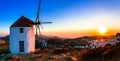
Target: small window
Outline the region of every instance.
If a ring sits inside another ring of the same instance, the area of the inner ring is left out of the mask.
[[[23,28],[20,28],[20,33],[23,33]]]

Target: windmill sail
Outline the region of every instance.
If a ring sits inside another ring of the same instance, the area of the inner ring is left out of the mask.
[[[36,17],[36,21],[39,25],[40,23],[40,19],[39,21],[40,13],[40,9],[41,5],[40,7],[41,3],[41,0],[39,0],[38,7],[38,9]]]
[[[34,25],[35,23],[36,33],[36,46],[37,44],[38,48],[42,48],[46,46],[46,43],[43,39],[39,38],[43,35],[41,35],[41,31],[40,31],[43,27],[42,28],[41,24],[46,24],[51,23],[53,22],[41,22],[40,19],[40,11],[41,7],[40,9],[41,5],[41,0],[39,0],[38,5],[38,9],[35,22]]]

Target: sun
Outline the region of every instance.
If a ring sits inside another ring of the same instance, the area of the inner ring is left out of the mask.
[[[102,26],[103,27],[100,27],[98,28],[98,32],[101,34],[105,34],[107,32],[107,28],[106,28]]]

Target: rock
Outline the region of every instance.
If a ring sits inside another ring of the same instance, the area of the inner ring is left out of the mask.
[[[5,44],[6,43],[5,40],[0,40],[0,44]]]
[[[65,54],[61,54],[62,57],[67,57],[67,55]]]
[[[74,61],[78,61],[78,59],[76,57],[72,56],[70,56],[71,60]]]
[[[61,58],[58,56],[51,56],[51,58],[56,59]]]

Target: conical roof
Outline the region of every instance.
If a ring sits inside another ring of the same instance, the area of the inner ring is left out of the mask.
[[[11,27],[29,27],[33,26],[34,22],[31,20],[23,16],[21,16],[16,22],[11,25]]]

